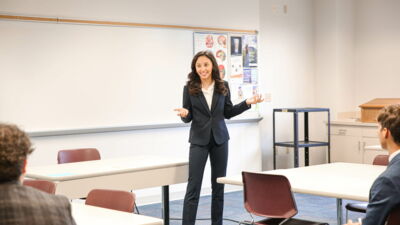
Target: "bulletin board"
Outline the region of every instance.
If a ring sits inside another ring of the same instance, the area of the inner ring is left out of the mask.
[[[258,59],[257,34],[251,34],[218,33],[208,32],[195,32],[193,37],[194,47],[194,54],[200,51],[208,50],[213,53],[217,61],[221,76],[224,80],[228,81],[231,93],[231,98],[233,103],[236,104],[256,94],[260,93],[259,89],[258,70]],[[247,115],[254,115],[258,113],[258,104],[250,109]]]

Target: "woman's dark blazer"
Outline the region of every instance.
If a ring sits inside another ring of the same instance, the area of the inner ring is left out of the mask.
[[[189,115],[181,120],[186,123],[192,121],[190,132],[189,141],[191,144],[202,145],[207,145],[210,141],[211,135],[213,135],[214,139],[217,144],[221,144],[229,140],[229,134],[225,123],[225,119],[229,119],[239,114],[252,107],[247,105],[245,101],[244,101],[236,105],[232,105],[228,83],[225,80],[224,83],[228,90],[228,92],[226,96],[215,91],[217,89],[214,88],[211,111],[202,92],[196,96],[190,95],[187,85],[184,87],[183,96],[183,108],[189,109]]]

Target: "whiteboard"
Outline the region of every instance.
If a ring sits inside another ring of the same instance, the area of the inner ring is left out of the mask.
[[[123,129],[136,129],[152,127],[164,127],[164,125],[182,123],[172,109],[182,106],[182,91],[187,79],[193,54],[193,32],[189,30],[94,25],[0,20],[0,121],[17,124],[29,132],[50,133],[58,134],[58,131],[71,130],[75,132]],[[239,120],[256,119],[260,116],[256,108],[235,118]]]
[[[28,130],[42,130],[75,129],[91,127],[133,125],[176,122],[181,121],[172,110],[182,105],[182,93],[193,55],[193,32],[189,30],[143,28],[30,22],[1,20],[0,28],[0,121],[18,124]]]

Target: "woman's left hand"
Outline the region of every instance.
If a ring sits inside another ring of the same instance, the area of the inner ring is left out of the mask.
[[[264,99],[263,99],[261,94],[257,94],[252,97],[247,99],[246,100],[246,104],[249,105],[259,103],[264,101]]]

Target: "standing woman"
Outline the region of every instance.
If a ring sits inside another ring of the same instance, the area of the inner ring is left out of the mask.
[[[194,225],[195,223],[204,169],[207,161],[208,155],[210,155],[212,190],[212,198],[211,213],[212,225],[222,225],[223,214],[224,184],[220,184],[216,182],[216,178],[226,176],[229,134],[225,123],[225,119],[229,119],[240,114],[251,107],[251,104],[262,102],[263,100],[260,95],[256,95],[236,105],[232,105],[228,83],[220,78],[218,67],[216,60],[212,53],[208,51],[201,51],[196,54],[193,59],[191,65],[191,71],[188,76],[188,80],[183,92],[183,108],[174,109],[185,123],[192,121],[189,138],[190,145],[189,162],[189,175],[188,182],[183,209],[183,225]]]

